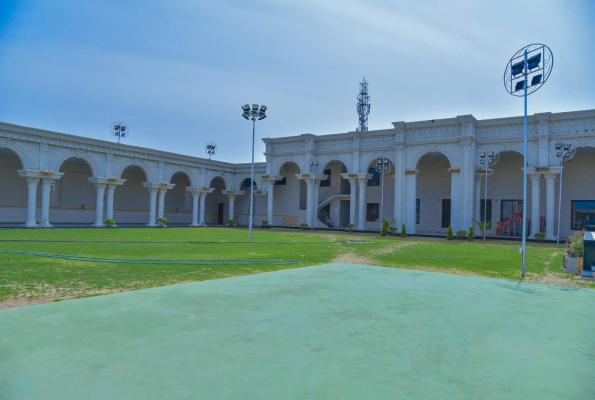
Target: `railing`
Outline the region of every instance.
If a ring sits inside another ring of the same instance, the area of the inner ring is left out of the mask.
[[[331,186],[333,187],[323,188],[326,190],[322,191],[320,187],[319,190],[318,202],[319,204],[327,200],[331,197],[337,195],[348,195],[352,192],[350,186],[343,187],[341,186]]]
[[[318,218],[322,223],[328,227],[329,225],[330,218],[330,214],[325,211],[321,209],[319,209],[318,212]]]

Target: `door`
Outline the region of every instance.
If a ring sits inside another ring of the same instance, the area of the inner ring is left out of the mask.
[[[223,225],[224,217],[224,203],[218,203],[218,207],[217,222],[219,225]]]
[[[451,199],[442,199],[442,218],[441,227],[443,228],[447,228],[450,226],[451,220]]]

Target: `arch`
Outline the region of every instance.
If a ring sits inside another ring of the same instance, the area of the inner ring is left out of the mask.
[[[95,170],[93,165],[85,158],[87,157],[82,157],[78,155],[74,155],[76,156],[72,156],[62,160],[62,159],[62,157],[60,158],[62,161],[58,164],[57,162],[57,168],[53,169],[56,171],[60,171],[60,170],[66,162],[70,162],[68,161],[74,159],[79,159],[83,161],[88,166],[91,171],[91,175],[92,177],[96,176],[96,170]]]
[[[127,168],[132,167],[137,167],[141,169],[145,175],[146,179],[147,182],[156,181],[153,176],[153,175],[149,173],[150,169],[150,167],[144,163],[140,162],[131,162],[129,163],[125,163],[120,167],[119,171],[116,171],[116,177],[121,178],[123,173]]]
[[[335,154],[333,155],[327,156],[320,159],[320,165],[321,163],[323,169],[330,163],[334,161],[338,161],[342,163],[346,168],[348,172],[352,172],[350,169],[350,165],[354,164],[353,163],[353,158],[352,154]]]
[[[234,189],[237,190],[248,190],[249,188],[244,187],[244,181],[245,183],[246,179],[250,179],[250,175],[244,175],[239,177],[238,186]],[[260,187],[259,182],[255,176],[254,182],[255,190],[256,190]]]
[[[19,161],[21,167],[16,169],[24,169],[23,161],[20,156],[16,152],[11,149],[7,147],[0,147],[0,156],[4,155],[9,156],[16,156]],[[7,149],[5,150],[1,150],[2,148]]]
[[[222,175],[213,175],[209,181],[208,187],[209,185],[210,187],[213,181],[214,180],[218,178],[222,180],[223,181],[225,186],[225,190],[226,190],[231,187],[229,184],[228,180]]]
[[[366,154],[366,158],[363,159],[363,163],[360,164],[360,169],[365,167],[365,171],[361,171],[363,172],[367,172],[369,168],[371,163],[377,158],[388,158],[394,166],[394,154],[387,155],[386,152],[377,152],[370,154]]]
[[[410,159],[411,161],[408,168],[412,169],[416,169],[420,161],[426,154],[435,152],[441,154],[446,157],[448,161],[451,166],[455,166],[457,164],[453,161],[457,158],[449,151],[449,149],[443,146],[422,146],[412,153]]]
[[[93,177],[96,177],[101,169],[97,161],[87,153],[78,152],[69,150],[65,150],[60,152],[55,155],[56,158],[50,163],[54,171],[59,171],[63,163],[69,159],[74,158],[82,159],[90,167]]]
[[[304,157],[296,155],[292,155],[288,156],[280,157],[273,158],[271,172],[272,170],[275,174],[279,174],[281,169],[286,162],[294,162],[302,172],[303,168],[303,163]]]
[[[276,175],[281,175],[281,171],[285,165],[292,163],[296,165],[298,169],[298,173],[301,173],[301,169],[300,165],[297,161],[291,160],[285,160],[280,164],[276,170]]]
[[[30,155],[31,153],[26,151],[20,144],[16,143],[11,140],[6,141],[2,140],[4,141],[0,141],[0,148],[4,148],[8,149],[14,153],[19,158],[21,165],[21,169],[35,169],[36,167],[34,166]]]
[[[176,169],[178,170],[173,170],[169,173],[167,178],[167,182],[171,182],[174,175],[178,173],[183,173],[188,179],[190,183],[190,186],[195,186],[195,181],[191,173],[185,169]]]

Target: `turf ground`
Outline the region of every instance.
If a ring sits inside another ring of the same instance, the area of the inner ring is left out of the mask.
[[[149,265],[88,262],[0,253],[0,308],[5,308],[189,282],[215,279],[336,262],[345,262],[505,279],[520,279],[519,242],[448,241],[441,239],[379,237],[379,235],[362,235],[334,232],[330,233],[271,229],[254,231],[254,243],[247,243],[248,231],[242,228],[168,228],[164,229],[96,229],[0,230],[0,251],[20,251],[92,257],[166,259],[241,259],[256,260],[283,259],[300,261],[298,265],[267,265],[258,263],[247,265]],[[526,280],[542,283],[595,288],[593,283],[579,281],[577,277],[560,271],[562,251],[551,244],[532,244],[528,247]],[[344,242],[353,239],[371,241],[365,244]]]
[[[556,286],[340,263],[140,290],[90,298],[0,310],[0,398],[55,399],[191,398],[196,399],[578,399],[595,398],[595,353],[591,338],[595,328],[593,305],[595,291],[589,289],[563,290]]]

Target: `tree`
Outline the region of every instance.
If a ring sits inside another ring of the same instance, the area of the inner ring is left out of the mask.
[[[454,237],[452,225],[449,225],[447,232],[447,240],[454,240]]]
[[[467,239],[469,241],[474,241],[474,229],[472,225],[469,229],[469,231]]]
[[[482,236],[488,232],[492,229],[491,222],[487,222],[487,223],[480,221],[477,220],[472,218],[474,222],[478,225],[479,228],[482,233]]]
[[[403,223],[401,232],[400,236],[404,238],[407,237],[406,228],[406,227],[405,223]]]

